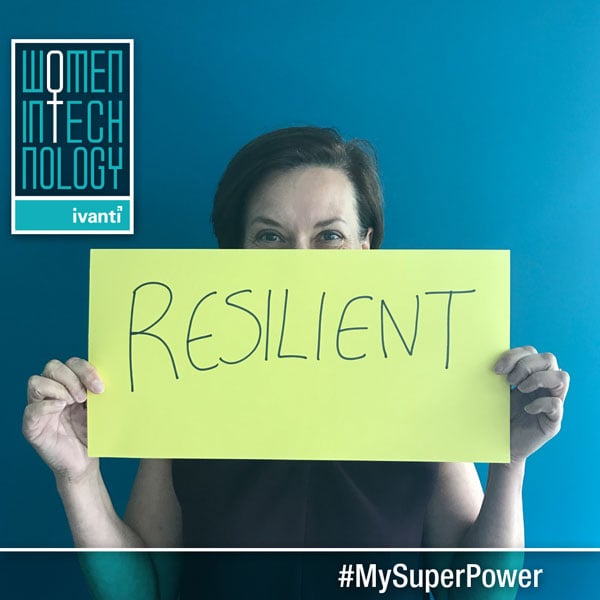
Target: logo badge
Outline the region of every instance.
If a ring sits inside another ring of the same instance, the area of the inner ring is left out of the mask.
[[[133,227],[133,40],[113,40],[20,39],[12,41],[12,143],[11,147],[12,211],[12,234],[132,234]]]

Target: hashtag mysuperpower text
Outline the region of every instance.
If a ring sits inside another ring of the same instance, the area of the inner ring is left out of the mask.
[[[418,569],[410,568],[404,563],[396,563],[392,568],[380,568],[374,563],[367,564],[361,563],[348,563],[341,566],[338,575],[339,588],[371,588],[376,589],[383,594],[391,587],[399,589],[423,589],[428,593],[438,588],[450,589],[465,588],[470,588],[477,585],[487,588],[538,588],[543,569],[495,569],[487,568],[483,569],[477,563],[469,563],[464,568],[456,569]]]

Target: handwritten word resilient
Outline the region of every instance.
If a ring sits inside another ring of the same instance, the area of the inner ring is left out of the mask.
[[[190,312],[185,339],[186,354],[190,365],[197,371],[210,371],[221,365],[234,365],[244,362],[259,351],[265,361],[288,359],[321,361],[324,309],[328,304],[327,291],[322,291],[319,301],[315,302],[314,325],[316,329],[315,344],[309,352],[306,347],[291,353],[286,344],[286,329],[290,317],[288,309],[290,290],[263,290],[265,314],[262,319],[244,302],[258,293],[251,289],[239,289],[227,294],[213,290],[202,296]],[[340,360],[351,361],[366,359],[367,353],[351,354],[344,348],[346,336],[369,329],[365,324],[348,326],[348,321],[355,322],[352,318],[352,311],[360,304],[369,303],[378,314],[378,339],[382,357],[386,359],[390,357],[386,343],[390,336],[398,336],[408,356],[413,356],[418,335],[421,302],[421,297],[416,293],[414,307],[414,324],[410,332],[402,332],[397,323],[397,316],[392,313],[389,302],[382,298],[377,299],[370,295],[359,295],[350,297],[339,306],[337,324],[335,331],[335,351]],[[165,339],[154,330],[163,319],[167,319],[173,303],[174,293],[170,286],[160,281],[149,281],[138,285],[132,292],[129,333],[129,360],[130,390],[134,391],[134,361],[135,337],[142,336],[153,338],[166,352],[175,378],[179,380],[179,371],[172,349],[179,340]],[[214,337],[209,325],[202,322],[202,309],[207,307],[211,303],[222,303],[226,309],[245,314],[254,324],[257,330],[253,338],[248,340],[247,350],[242,356],[214,356],[208,360],[202,347],[202,341]],[[476,293],[475,289],[426,290],[422,295],[446,295],[445,311],[445,370],[450,368],[452,305],[457,297]],[[136,304],[145,293],[151,291],[155,302],[157,288],[164,290],[164,300],[153,315],[152,320],[141,328],[134,328]],[[274,318],[272,307],[279,302],[278,318]],[[205,327],[202,335],[192,334],[201,326]],[[273,335],[277,337],[276,347],[272,347]]]

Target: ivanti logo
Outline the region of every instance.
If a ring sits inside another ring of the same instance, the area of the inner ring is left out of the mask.
[[[117,205],[116,210],[104,211],[81,211],[76,208],[73,208],[73,224],[82,223],[104,223],[119,224],[121,221],[123,206],[121,205]]]
[[[12,234],[57,233],[133,233],[133,40],[12,40]]]

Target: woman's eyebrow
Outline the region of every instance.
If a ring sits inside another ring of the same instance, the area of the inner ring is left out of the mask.
[[[330,219],[320,221],[315,224],[316,227],[325,227],[330,225],[336,222],[341,222],[345,224],[347,224],[346,222],[343,218],[339,217],[335,217]]]
[[[279,222],[271,218],[263,216],[258,216],[251,220],[250,225],[257,223],[261,223],[267,225],[278,227],[283,227]],[[337,222],[347,224],[343,218],[339,217],[334,217],[328,219],[322,220],[316,223],[314,227],[325,227]]]
[[[261,216],[257,216],[250,222],[250,226],[256,223],[261,223],[267,225],[278,227],[281,227],[281,224],[275,220],[267,217]]]

